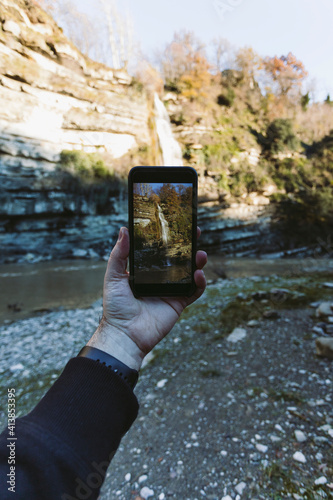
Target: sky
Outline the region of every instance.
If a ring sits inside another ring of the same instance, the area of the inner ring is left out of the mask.
[[[315,81],[315,92],[316,100],[323,100],[329,92],[333,98],[333,0],[179,0],[117,0],[119,11],[128,8],[133,18],[135,37],[140,43],[143,53],[149,56],[172,40],[174,32],[184,29],[192,31],[207,45],[214,37],[223,37],[236,47],[250,46],[262,56],[286,55],[290,51],[303,62],[309,74],[309,83]],[[96,0],[75,0],[78,8],[83,8],[88,12],[96,7]]]

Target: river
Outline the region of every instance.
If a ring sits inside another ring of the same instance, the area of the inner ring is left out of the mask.
[[[58,308],[70,309],[87,307],[102,297],[103,280],[107,263],[103,261],[79,260],[64,260],[56,262],[44,262],[33,264],[9,264],[0,266],[0,324],[28,317]],[[215,280],[222,277],[230,278],[252,276],[269,276],[273,274],[281,276],[308,274],[327,271],[333,271],[333,260],[307,258],[309,259],[225,259],[217,255],[210,255],[205,271],[207,280]]]

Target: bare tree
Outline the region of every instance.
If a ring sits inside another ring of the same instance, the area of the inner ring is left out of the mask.
[[[232,63],[232,54],[233,50],[231,45],[229,41],[223,37],[219,37],[213,39],[211,43],[213,50],[213,63],[216,68],[216,72],[221,72],[226,69],[229,69]]]
[[[133,24],[128,11],[125,17],[120,14],[115,2],[115,0],[100,0],[104,13],[105,11],[107,28],[112,57],[112,65],[114,69],[127,68],[130,59],[133,53]]]
[[[87,14],[77,8],[73,0],[36,0],[42,8],[48,11],[63,28],[66,35],[77,47],[82,53],[93,59],[117,69],[124,68],[126,69],[133,56],[134,51],[133,34],[133,22],[128,10],[125,15],[120,14],[116,4],[116,0],[100,0],[94,9],[95,15]]]

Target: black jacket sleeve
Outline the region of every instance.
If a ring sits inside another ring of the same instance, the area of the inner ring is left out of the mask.
[[[120,377],[105,366],[93,360],[81,356],[69,360],[62,373],[53,385],[32,411],[25,416],[16,419],[15,430],[16,440],[11,440],[6,427],[0,436],[0,499],[33,500],[90,500],[97,499],[107,468],[119,445],[122,437],[128,430],[137,416],[139,407],[137,399],[132,390]],[[10,443],[15,443],[15,494],[10,489],[10,466],[8,462]]]

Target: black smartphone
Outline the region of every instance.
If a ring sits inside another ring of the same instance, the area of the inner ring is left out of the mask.
[[[194,293],[196,286],[194,280],[195,262],[197,242],[197,171],[190,167],[144,167],[139,166],[130,169],[128,182],[130,253],[129,258],[130,286],[135,296],[189,296]]]

